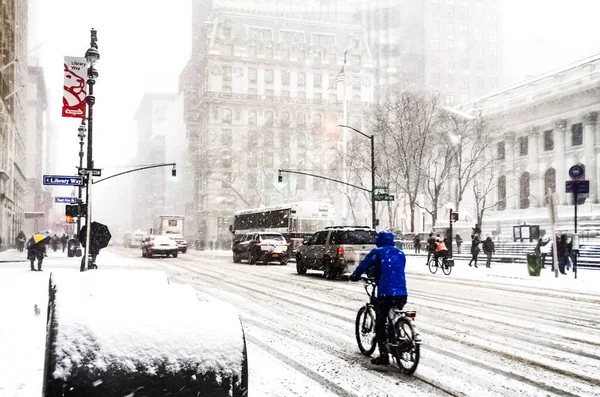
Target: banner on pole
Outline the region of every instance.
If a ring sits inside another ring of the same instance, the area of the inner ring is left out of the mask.
[[[81,57],[70,57],[64,56],[64,77],[63,98],[62,117],[86,118],[86,80],[87,62],[85,58]]]

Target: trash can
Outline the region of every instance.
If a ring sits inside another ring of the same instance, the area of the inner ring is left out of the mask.
[[[67,256],[70,257],[75,257],[76,255],[76,251],[78,247],[77,241],[74,239],[69,239],[67,245]]]
[[[542,265],[541,257],[538,255],[534,253],[531,253],[527,254],[527,261],[528,271],[530,276],[540,276]]]
[[[117,397],[138,395],[148,397],[181,396],[248,397],[248,362],[244,332],[238,315],[232,307],[218,301],[204,299],[190,286],[170,284],[164,273],[140,271],[106,271],[50,275],[43,397]]]

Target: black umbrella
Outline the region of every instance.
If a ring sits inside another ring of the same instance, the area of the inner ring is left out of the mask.
[[[112,236],[107,226],[98,222],[91,222],[90,240],[91,250],[99,250],[108,246],[108,244]],[[86,248],[86,231],[87,233],[86,224],[80,229],[79,239],[82,245]]]

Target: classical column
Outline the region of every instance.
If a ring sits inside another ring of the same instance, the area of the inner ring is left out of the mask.
[[[514,132],[506,133],[504,142],[505,144],[506,172],[506,202],[507,209],[519,209],[520,195],[519,179],[520,175],[517,169],[518,161],[517,162],[519,148],[518,145],[518,141]]]
[[[540,130],[539,126],[532,126],[528,132],[528,171],[530,174],[530,207],[542,207],[544,203],[543,186],[540,186],[540,178],[543,184],[543,171],[540,170],[540,165],[538,158],[540,151]]]
[[[597,203],[598,197],[597,191],[598,185],[596,175],[596,158],[595,154],[596,136],[596,128],[597,112],[590,112],[584,116],[583,122],[584,128],[584,153],[586,172],[586,179],[590,181],[589,201],[593,203]]]
[[[567,200],[564,186],[568,176],[568,171],[565,158],[565,152],[567,143],[565,137],[567,121],[565,119],[555,120],[555,128],[554,132],[555,142],[555,156],[554,160],[556,173],[556,191],[558,195],[558,203],[561,205],[567,205]]]

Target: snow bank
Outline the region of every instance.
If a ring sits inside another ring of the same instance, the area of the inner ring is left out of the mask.
[[[159,272],[133,271],[108,271],[51,275],[50,282],[47,353],[45,374],[46,396],[63,395],[101,396],[126,395],[142,388],[145,396],[163,396],[175,391],[182,396],[210,395],[219,396],[243,395],[247,378],[245,340],[238,315],[230,306],[212,301],[201,301],[190,286],[169,285],[166,276]],[[71,394],[60,394],[69,389]]]

